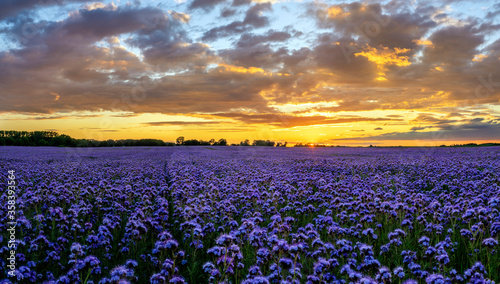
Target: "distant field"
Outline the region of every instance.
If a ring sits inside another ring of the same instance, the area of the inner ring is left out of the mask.
[[[485,283],[500,280],[499,234],[500,228],[500,147],[462,148],[307,148],[215,147],[51,148],[0,147],[1,182],[4,186],[1,197],[0,278],[0,283],[349,283],[438,283]],[[13,231],[9,222],[17,222]],[[8,188],[8,181],[17,186]]]

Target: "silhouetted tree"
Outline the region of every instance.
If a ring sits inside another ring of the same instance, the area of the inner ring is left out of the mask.
[[[269,146],[273,147],[275,144],[275,142],[274,141],[266,140],[254,140],[252,144],[254,146]]]
[[[183,145],[184,143],[184,137],[182,136],[178,137],[176,140],[176,144],[179,145]]]

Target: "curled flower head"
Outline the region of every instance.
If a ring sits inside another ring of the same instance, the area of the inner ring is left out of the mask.
[[[392,277],[390,269],[384,266],[385,267],[380,267],[379,270],[378,274],[376,276],[376,280],[383,281],[390,281],[391,277]]]
[[[425,247],[429,246],[430,240],[427,236],[422,236],[418,241],[419,244],[425,246]]]
[[[73,243],[71,246],[70,250],[72,254],[74,254],[76,256],[82,256],[83,254],[83,249],[81,244],[77,243]]]
[[[498,245],[498,241],[496,239],[492,238],[488,238],[484,240],[483,240],[482,244],[487,247],[492,248]]]
[[[229,234],[223,234],[216,240],[216,244],[222,246],[229,246],[235,239],[235,237]]]
[[[405,275],[404,271],[402,267],[396,267],[393,272],[395,276],[396,276],[400,279],[402,279],[406,276]]]

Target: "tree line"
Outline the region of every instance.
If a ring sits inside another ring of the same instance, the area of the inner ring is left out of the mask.
[[[208,141],[194,139],[190,139],[186,140],[183,136],[181,136],[176,139],[176,145],[181,146],[227,146],[227,140],[223,138],[218,140],[212,139]]]
[[[275,147],[273,146],[280,147],[285,147],[287,146],[287,142],[286,141],[283,143],[280,142],[276,143],[274,141],[266,140],[253,140],[253,142],[251,144],[249,139],[245,139],[247,140],[242,141],[238,144],[231,144],[234,146],[262,146]]]
[[[0,146],[48,146],[71,147],[109,147],[132,146],[174,146],[176,143],[167,143],[161,140],[155,139],[130,139],[112,140],[112,139],[100,141],[91,139],[76,139],[64,134],[59,134],[53,131],[0,131]]]
[[[19,131],[9,130],[11,131],[0,130],[0,146],[48,146],[71,147],[111,147],[134,146],[227,146],[229,145],[226,139],[222,138],[218,140],[212,139],[208,141],[193,139],[186,139],[182,136],[177,138],[175,143],[171,142],[167,142],[157,139],[129,139],[113,140],[111,139],[102,141],[90,139],[76,139],[64,134],[60,134],[54,131]],[[231,146],[267,146],[286,147],[287,143],[278,143],[268,140],[255,140],[251,143],[248,139],[237,144],[231,144]]]
[[[238,144],[232,143],[234,144],[228,144],[226,139],[219,139],[217,142],[214,138],[208,141],[193,139],[186,140],[182,135],[176,139],[176,145],[183,146],[204,146],[202,145],[211,146],[229,146],[227,145],[234,146],[257,146],[280,147],[286,147],[287,142],[281,143],[282,142],[275,143],[274,141],[266,140],[254,140],[251,143],[249,139],[242,141]]]
[[[227,146],[229,145],[226,139],[222,138],[218,140],[212,139],[208,141],[193,139],[186,139],[182,136],[177,138],[175,142],[167,142],[157,139],[126,139],[114,140],[110,139],[101,141],[92,139],[77,139],[65,134],[60,134],[54,131],[28,131],[0,130],[0,146],[48,146],[71,147],[111,147],[134,146]],[[229,144],[232,146],[257,146],[280,147],[287,147],[287,142],[276,142],[268,140],[254,140],[250,142],[249,138],[237,144]]]
[[[128,139],[112,140],[112,139],[100,141],[91,139],[76,139],[64,134],[60,134],[54,131],[28,131],[0,130],[0,146],[48,146],[71,147],[111,147],[134,146],[227,146],[229,145],[226,139],[222,138],[218,140],[212,139],[208,141],[193,139],[186,139],[182,136],[177,138],[175,142],[167,142],[157,139]],[[287,142],[276,142],[269,140],[254,140],[250,142],[249,138],[237,144],[229,144],[232,146],[256,146],[279,147],[287,147]],[[500,146],[500,143],[491,142],[479,144],[474,143],[462,144],[454,144],[449,146],[443,145],[439,147],[473,147]],[[346,146],[328,146],[319,144],[307,143],[297,143],[293,147],[348,147]],[[369,147],[381,147],[371,145]]]

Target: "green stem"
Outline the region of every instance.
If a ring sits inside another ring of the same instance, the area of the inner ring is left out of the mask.
[[[89,268],[88,273],[84,281],[84,284],[86,284],[88,280],[89,276],[90,278],[91,270],[93,269]]]

